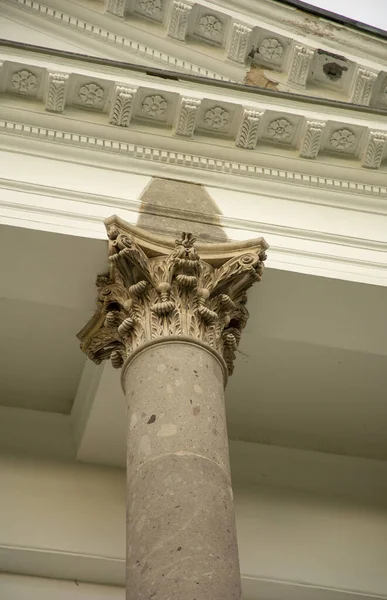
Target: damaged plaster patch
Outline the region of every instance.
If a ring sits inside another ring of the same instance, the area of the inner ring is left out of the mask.
[[[278,82],[272,81],[269,77],[270,70],[259,65],[252,63],[250,70],[246,73],[245,82],[248,85],[270,89],[278,90]]]
[[[319,68],[321,68],[325,76],[330,80],[335,82],[341,79],[345,71],[348,71],[347,60],[344,56],[336,54],[326,51],[322,49],[317,49],[317,56]]]
[[[333,62],[328,63],[324,64],[323,69],[324,74],[330,79],[330,80],[335,81],[339,80],[342,76],[343,72],[347,70],[347,67],[342,66],[337,63]]]
[[[323,37],[332,39],[336,39],[336,34],[341,30],[336,26],[321,20],[320,18],[312,15],[306,14],[306,15],[301,22],[297,20],[287,19],[283,21],[284,24],[296,28],[306,35],[311,34],[319,37]]]

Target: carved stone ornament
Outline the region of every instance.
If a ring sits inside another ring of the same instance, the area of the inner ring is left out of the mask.
[[[207,110],[204,116],[204,121],[206,125],[212,129],[218,130],[224,128],[228,124],[229,120],[229,113],[223,108],[218,106],[211,109]]]
[[[106,7],[106,11],[117,16],[122,17],[124,16],[126,5],[126,0],[107,0]]]
[[[268,129],[268,135],[272,138],[278,141],[283,141],[288,140],[291,136],[293,131],[293,127],[291,123],[286,119],[282,118],[274,120],[269,124]]]
[[[98,105],[102,103],[104,98],[104,90],[97,83],[92,82],[81,86],[78,92],[78,98],[81,102],[87,106],[93,106]]]
[[[337,150],[346,151],[344,150],[349,150],[353,148],[355,143],[355,134],[349,129],[344,128],[336,131],[332,134],[330,138],[330,142],[331,146]]]
[[[191,137],[194,133],[197,116],[201,103],[201,101],[197,99],[191,98],[182,98],[179,112],[175,129],[175,133],[182,136]]]
[[[369,135],[362,159],[362,166],[371,169],[375,169],[379,168],[382,162],[385,150],[387,143],[387,133],[383,131],[371,131]]]
[[[325,127],[325,122],[321,121],[312,121],[306,120],[304,134],[301,144],[300,151],[300,155],[304,158],[308,158],[313,159],[317,157],[320,148],[322,137]]]
[[[236,142],[236,146],[247,149],[254,149],[257,143],[259,127],[261,119],[264,113],[257,111],[253,110],[245,109],[243,115],[242,121],[237,135]]]
[[[137,8],[142,12],[150,17],[157,17],[161,14],[162,10],[162,4],[161,0],[137,0]]]
[[[280,63],[282,59],[284,51],[282,44],[277,39],[273,38],[265,38],[261,43],[258,48],[259,53],[265,60],[269,62]]]
[[[199,29],[202,35],[211,39],[218,41],[220,40],[222,36],[223,26],[220,20],[216,16],[212,15],[205,15],[200,18],[199,23]]]
[[[351,101],[356,104],[365,105],[369,105],[371,98],[374,84],[376,81],[379,73],[365,68],[359,67],[356,74],[355,78],[355,82],[352,94]]]
[[[142,103],[142,110],[152,117],[161,117],[166,113],[168,105],[164,97],[160,95],[152,95],[145,98]]]
[[[298,44],[294,44],[288,77],[288,81],[297,85],[305,86],[306,84],[310,68],[314,54],[314,50],[310,48]]]
[[[236,62],[241,63],[245,63],[246,56],[248,48],[248,43],[253,29],[239,23],[233,23],[232,27],[232,31],[230,41],[227,52],[227,58]]]
[[[130,122],[134,97],[136,93],[136,89],[128,88],[123,86],[117,85],[114,91],[114,95],[109,114],[109,122],[114,125],[124,127],[128,127]]]
[[[48,77],[46,99],[45,106],[46,110],[52,112],[59,113],[63,112],[65,105],[65,94],[69,79],[69,75],[60,73],[49,73]]]
[[[120,368],[133,351],[154,340],[173,336],[193,338],[211,347],[225,359],[229,373],[232,373],[236,350],[248,318],[246,291],[262,277],[267,244],[262,238],[242,243],[195,244],[195,238],[191,234],[185,233],[173,243],[170,239],[150,233],[130,225],[114,215],[105,222],[109,239],[110,273],[97,277],[97,311],[77,337],[81,340],[81,349],[97,364],[109,358],[115,368]]]
[[[172,3],[171,13],[169,23],[168,31],[168,35],[173,38],[184,42],[187,32],[189,18],[193,5],[183,2],[175,0]]]
[[[13,73],[11,77],[11,87],[16,91],[22,94],[29,94],[34,93],[37,89],[37,78],[34,74],[27,70],[23,69],[23,70]]]

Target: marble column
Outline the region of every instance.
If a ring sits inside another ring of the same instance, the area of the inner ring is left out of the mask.
[[[110,272],[97,278],[98,297],[96,314],[79,334],[82,348],[95,363],[110,358],[114,367],[122,369],[122,383],[128,406],[127,469],[127,600],[241,600],[241,589],[233,501],[229,464],[224,392],[228,374],[232,373],[236,349],[247,320],[246,291],[255,282],[260,280],[267,246],[263,239],[242,243],[197,244],[191,234],[184,234],[174,242],[131,226],[116,216],[106,221],[109,240]]]

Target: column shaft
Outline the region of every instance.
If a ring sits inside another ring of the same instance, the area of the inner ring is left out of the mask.
[[[132,357],[123,372],[123,383],[128,405],[127,473],[127,600],[241,600],[241,589],[233,501],[229,466],[228,443],[224,399],[224,368],[221,358],[202,344],[193,341],[168,339],[144,348]]]

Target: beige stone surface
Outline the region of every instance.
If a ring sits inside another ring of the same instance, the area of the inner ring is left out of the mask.
[[[182,230],[190,231],[201,240],[206,241],[210,240],[224,242],[228,240],[227,236],[220,225],[212,225],[200,222],[201,214],[214,216],[221,215],[221,211],[204,186],[198,184],[168,179],[153,178],[140,197],[141,205],[138,226],[151,231],[162,232],[167,235],[175,235],[180,234]],[[170,214],[167,218],[157,213],[157,207],[172,209]],[[177,211],[186,211],[185,220]],[[190,220],[188,214],[192,213]]]

